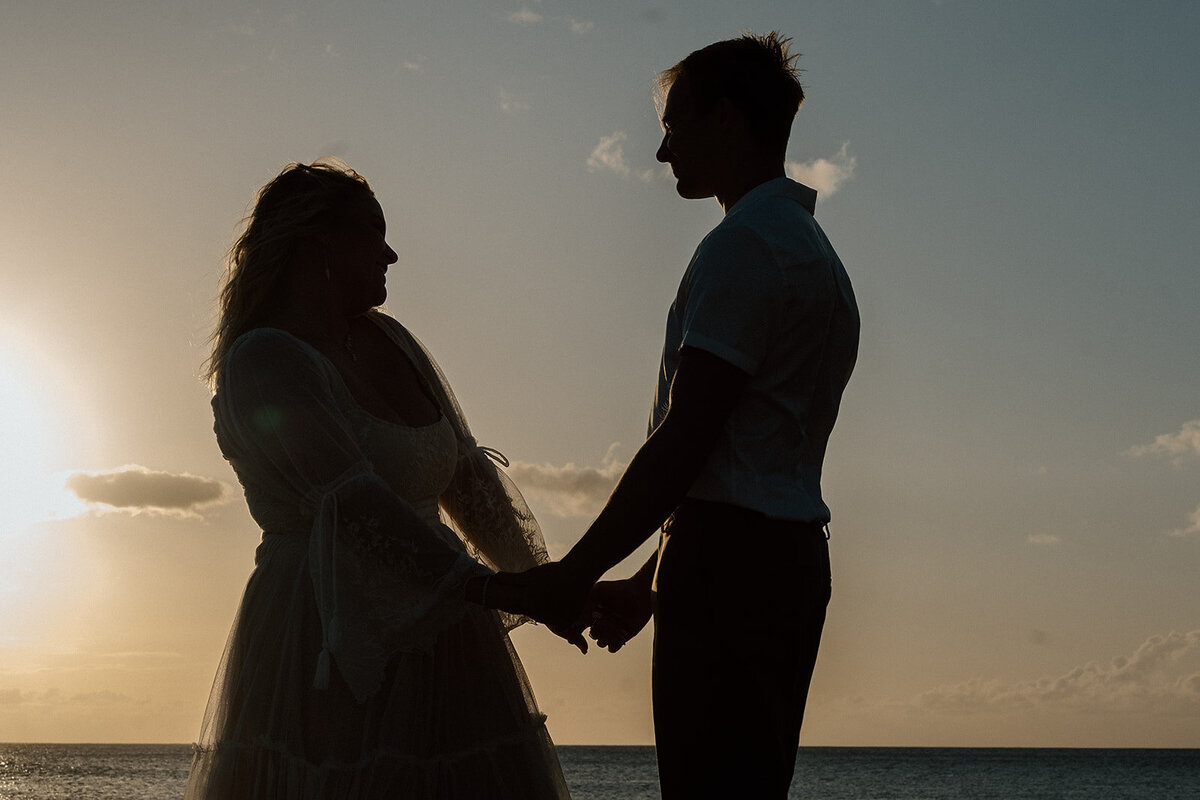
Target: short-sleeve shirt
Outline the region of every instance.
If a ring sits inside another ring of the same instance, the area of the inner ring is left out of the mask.
[[[685,273],[669,315],[650,432],[660,424],[667,411],[669,391],[683,346],[704,350],[747,373],[751,378],[688,497],[737,505],[778,519],[827,522],[831,517],[820,491],[822,461],[843,393],[857,357],[860,319],[851,283],[838,256],[813,216],[816,191],[787,178],[778,178],[759,185],[742,197],[699,245]]]

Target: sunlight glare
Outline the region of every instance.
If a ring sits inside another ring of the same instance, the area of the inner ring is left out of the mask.
[[[65,489],[66,472],[62,471],[63,443],[60,439],[60,427],[54,417],[54,407],[32,366],[8,352],[0,352],[0,453],[0,537],[6,538],[31,524],[75,516],[85,510],[84,504]]]

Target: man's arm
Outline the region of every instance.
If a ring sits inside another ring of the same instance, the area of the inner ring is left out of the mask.
[[[560,562],[535,568],[513,579],[525,586],[527,606],[515,610],[552,623],[565,624],[573,622],[583,607],[590,587],[609,569],[629,555],[652,535],[682,500],[699,475],[750,378],[749,374],[718,357],[697,348],[684,347],[670,390],[668,410],[662,422],[635,455],[606,504],[584,536]]]
[[[562,562],[573,571],[594,581],[630,554],[652,535],[682,500],[699,475],[749,380],[749,375],[726,361],[700,349],[684,347],[670,390],[668,411],[662,422],[635,455],[600,514]]]

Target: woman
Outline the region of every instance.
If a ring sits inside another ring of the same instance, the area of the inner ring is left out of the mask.
[[[209,702],[189,778],[186,798],[347,798],[568,798],[555,753],[506,629],[520,622],[466,601],[483,601],[493,569],[520,570],[547,560],[539,529],[517,492],[474,440],[444,379],[425,351],[399,323],[374,309],[385,300],[385,271],[398,257],[386,242],[384,216],[366,181],[347,167],[292,164],[261,190],[244,232],[233,246],[208,368],[218,443],[242,483],[250,511],[265,533]]]

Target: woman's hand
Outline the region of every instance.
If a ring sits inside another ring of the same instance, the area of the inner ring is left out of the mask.
[[[477,576],[468,580],[466,587],[466,600],[491,608],[529,616],[529,589],[522,580],[520,574],[503,573],[487,576]],[[578,621],[563,625],[546,623],[547,627],[558,636],[579,649],[581,653],[586,654],[588,649],[588,643],[581,633],[587,625],[586,617],[581,617]]]

